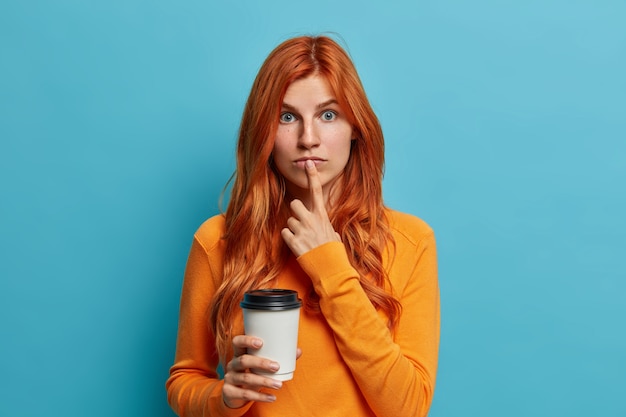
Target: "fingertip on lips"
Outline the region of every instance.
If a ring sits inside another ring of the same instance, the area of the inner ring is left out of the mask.
[[[300,160],[294,161],[294,166],[299,169],[307,171],[313,168],[317,168],[320,164],[324,162],[324,160],[318,159],[307,159],[305,160],[304,159]]]

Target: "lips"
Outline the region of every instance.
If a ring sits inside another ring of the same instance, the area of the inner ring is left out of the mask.
[[[317,157],[305,157],[295,160],[294,162],[296,166],[304,170],[306,161],[310,160],[311,161],[316,165],[316,167],[326,161],[327,160]]]

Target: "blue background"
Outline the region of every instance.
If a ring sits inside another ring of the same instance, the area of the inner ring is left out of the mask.
[[[386,199],[389,206],[421,216],[435,228],[438,239],[443,322],[438,384],[431,416],[626,416],[626,269],[623,256],[626,251],[626,2],[617,0],[467,1],[455,0],[378,2],[372,5],[360,1],[289,3],[275,1],[245,2],[112,0],[95,2],[61,1],[4,2],[0,6],[0,366],[0,416],[171,416],[163,386],[173,359],[181,281],[192,234],[204,219],[218,212],[218,197],[234,167],[234,145],[243,104],[260,63],[275,45],[293,35],[331,31],[342,34],[387,136]]]

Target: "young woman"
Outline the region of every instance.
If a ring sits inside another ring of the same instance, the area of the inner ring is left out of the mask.
[[[256,77],[242,117],[237,152],[237,165],[231,197],[226,212],[208,220],[196,231],[188,260],[182,293],[176,355],[166,386],[170,405],[179,416],[426,416],[434,393],[439,337],[439,301],[435,241],[432,230],[420,219],[384,207],[381,188],[384,160],[384,142],[381,127],[367,99],[353,63],[343,49],[331,38],[322,37],[298,37],[284,42],[269,55]],[[282,382],[252,373],[251,368],[275,372],[280,365],[245,353],[248,348],[259,347],[263,341],[244,334],[240,302],[245,291],[260,288],[284,288],[296,290],[304,302],[299,325],[299,358],[293,380]],[[220,380],[217,369],[221,363],[225,376]]]

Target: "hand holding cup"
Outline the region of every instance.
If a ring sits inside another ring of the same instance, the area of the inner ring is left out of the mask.
[[[282,382],[268,377],[257,375],[251,372],[252,369],[264,371],[270,373],[279,370],[279,364],[269,359],[248,354],[247,349],[258,349],[263,346],[263,341],[257,337],[242,335],[238,335],[233,338],[234,357],[226,366],[224,378],[224,384],[222,394],[224,403],[231,408],[240,408],[249,401],[272,402],[276,400],[276,395],[261,392],[264,388],[276,390],[282,387]]]
[[[226,365],[222,395],[224,403],[231,408],[240,408],[249,401],[272,402],[276,400],[276,396],[263,392],[265,388],[277,390],[282,386],[282,381],[292,380],[296,360],[302,353],[297,347],[298,324],[301,302],[297,297],[297,292],[291,290],[268,289],[248,292],[241,303],[243,309],[245,334],[233,337],[234,358]]]

